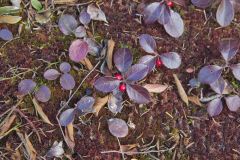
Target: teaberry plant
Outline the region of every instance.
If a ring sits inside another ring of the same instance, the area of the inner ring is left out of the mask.
[[[72,90],[75,86],[75,81],[72,75],[70,74],[69,73],[71,69],[71,65],[70,64],[66,62],[62,62],[59,67],[59,68],[62,73],[62,75],[58,70],[54,69],[49,69],[44,72],[44,78],[48,80],[56,80],[60,75],[60,85],[61,85],[63,89],[68,90]]]
[[[223,66],[213,65],[209,65],[204,67],[199,71],[198,76],[198,81],[201,83],[205,84],[209,84],[213,90],[217,93],[221,95],[225,94],[229,94],[230,93],[226,91],[227,86],[228,83],[221,76],[223,71],[228,69],[232,70],[233,76],[238,80],[240,80],[240,63],[236,64],[231,64],[230,61],[237,53],[239,49],[240,43],[238,39],[234,39],[231,38],[227,39],[222,39],[219,44],[219,50],[221,53],[225,61],[225,65]],[[219,98],[217,98],[212,101],[208,104],[208,112],[211,116],[215,116],[221,113],[222,109],[222,103],[221,98],[224,96],[215,96]],[[236,111],[240,106],[240,98],[237,94],[233,96],[227,97],[225,99],[229,109],[232,111]]]
[[[170,0],[170,2],[167,2],[163,0],[164,1],[158,2],[154,2],[146,6],[143,11],[144,21],[147,24],[152,24],[156,22],[157,22],[163,25],[164,27],[164,28],[169,35],[175,38],[177,38],[181,36],[183,34],[184,30],[184,23],[179,13],[176,12],[171,9],[171,8],[173,4]]]
[[[158,54],[157,49],[156,43],[153,37],[147,34],[142,34],[139,38],[139,42],[142,49],[148,53],[153,54],[151,55],[146,55],[140,58],[139,63],[142,63],[147,65],[150,73],[155,67],[161,67],[162,64],[168,68],[170,69],[174,69],[178,68],[181,64],[181,58],[178,53],[174,52],[170,52],[161,54]]]
[[[128,48],[121,48],[116,51],[113,58],[114,63],[119,72],[120,73],[117,73],[113,76],[106,76],[98,78],[94,83],[94,87],[99,91],[106,93],[111,93],[109,92],[117,93],[121,92],[123,93],[126,91],[130,99],[137,103],[142,104],[146,104],[150,102],[150,96],[148,91],[143,87],[135,83],[145,78],[147,76],[148,72],[148,66],[144,64],[136,64],[132,66],[133,58],[131,52]],[[113,94],[113,96],[115,95],[122,96],[118,94]],[[119,99],[119,97],[116,98]]]
[[[231,23],[234,18],[235,10],[234,8],[237,2],[239,5],[239,1],[237,0],[221,0],[216,13],[216,19],[220,26],[225,27],[231,24]],[[212,5],[214,1],[212,0],[191,0],[192,4],[200,8],[202,8],[204,9],[211,6]]]

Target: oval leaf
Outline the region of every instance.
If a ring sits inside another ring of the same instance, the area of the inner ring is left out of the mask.
[[[49,69],[45,71],[44,74],[44,78],[48,80],[55,80],[59,77],[60,73],[55,69]]]
[[[212,3],[213,0],[191,0],[191,1],[193,4],[194,5],[200,8],[205,8],[209,7]]]
[[[227,61],[231,60],[236,54],[238,52],[239,46],[240,45],[239,40],[235,39],[224,39],[220,41],[219,46],[219,50],[221,53],[224,59]]]
[[[120,113],[123,107],[122,103],[123,99],[122,97],[122,93],[118,91],[116,91],[116,93],[110,95],[108,101],[108,108],[111,112],[115,114]]]
[[[136,64],[131,67],[129,69],[126,73],[125,76],[127,80],[132,81],[139,81],[146,77],[148,73],[148,66],[144,64]]]
[[[119,86],[120,82],[120,81],[115,78],[111,77],[101,77],[95,81],[94,86],[96,89],[102,92],[109,93],[107,92],[112,92],[113,90]]]
[[[82,98],[77,102],[77,109],[82,112],[85,113],[89,113],[93,111],[93,108],[92,108],[95,102],[95,99],[94,98],[89,96],[86,96]]]
[[[35,92],[35,96],[37,100],[41,102],[45,102],[49,101],[49,100],[51,96],[51,91],[47,86],[44,85],[40,86],[40,88]]]
[[[178,68],[181,64],[181,58],[178,53],[174,52],[168,52],[170,53],[165,53],[161,55],[160,54],[161,60],[166,67],[170,69],[174,69]]]
[[[104,22],[108,23],[106,19],[105,13],[99,8],[95,7],[95,5],[93,4],[89,4],[91,5],[88,5],[87,9],[87,13],[89,14],[91,19],[100,21],[104,21]]]
[[[2,23],[11,24],[15,24],[19,22],[22,18],[23,17],[18,16],[4,15],[0,15],[0,25]]]
[[[170,12],[171,14],[170,9],[166,4],[167,3],[162,3],[161,6],[161,10],[158,18],[158,22],[163,25],[168,23],[171,17],[171,16]]]
[[[219,94],[223,94],[224,90],[227,86],[227,82],[221,77],[219,79],[212,83],[210,85],[213,91],[214,91]]]
[[[67,62],[62,62],[59,67],[60,71],[64,73],[66,73],[70,72],[71,68],[71,65]]]
[[[168,85],[154,84],[144,84],[146,85],[142,86],[148,90],[148,92],[153,93],[160,93],[164,91],[168,88]]]
[[[238,95],[234,95],[234,96],[225,97],[226,103],[230,111],[236,112],[240,107],[240,97]]]
[[[75,81],[73,77],[71,77],[73,76],[67,73],[64,73],[60,78],[60,83],[63,88],[63,89],[68,90],[72,90],[75,86]]]
[[[157,56],[147,55],[142,57],[141,57],[138,63],[140,63],[144,64],[148,66],[148,72],[151,72],[155,66],[156,62]]]
[[[11,31],[7,29],[1,29],[0,32],[0,38],[6,41],[12,40],[13,39],[13,35]]]
[[[240,81],[240,62],[239,64],[235,64],[231,66],[231,67],[234,77]]]
[[[232,3],[231,4],[230,0],[221,0],[221,2],[217,10],[216,17],[217,21],[222,27],[226,27],[226,26],[230,25],[230,24],[234,18],[234,9]]]
[[[120,72],[126,72],[128,69],[132,64],[133,58],[131,52],[128,48],[120,48],[122,49],[118,49],[116,53],[114,55],[114,61],[115,65]]]
[[[70,35],[70,34],[74,33],[74,32],[78,26],[78,24],[75,18],[71,15],[67,14],[63,14],[60,18],[58,24],[59,28],[62,32],[63,33],[66,35]]]
[[[84,9],[80,12],[79,21],[84,25],[88,25],[90,23],[91,19],[90,15],[87,13],[86,9]]]
[[[131,84],[127,84],[127,93],[130,99],[139,104],[146,104],[150,102],[151,100],[149,93],[146,89],[140,86]]]
[[[18,85],[18,92],[22,95],[24,96],[25,95],[29,94],[33,91],[36,86],[36,84],[33,80],[29,79],[25,79],[21,81],[20,82]]]
[[[148,53],[155,53],[156,51],[156,43],[152,36],[151,36],[148,34],[143,34],[139,37],[139,41],[140,45],[144,50],[145,51]]]
[[[210,65],[203,67],[198,74],[198,78],[199,82],[207,84],[210,84],[214,82],[219,79],[219,78],[221,75],[222,71],[222,67],[215,65]]]
[[[37,0],[31,0],[31,4],[35,10],[36,9],[38,11],[40,11],[43,7],[41,3]]]
[[[86,30],[83,26],[79,26],[79,28],[78,26],[74,32],[75,36],[79,38],[82,38],[86,36],[87,34],[86,35]]]
[[[84,59],[87,55],[88,51],[88,43],[84,41],[80,40],[76,40],[72,42],[69,49],[69,55],[71,60],[75,62],[79,62]]]
[[[223,108],[223,107],[222,103],[221,98],[217,98],[211,101],[206,105],[208,106],[207,109],[208,113],[211,117],[216,116],[220,114]]]
[[[161,6],[159,2],[155,2],[150,4],[144,9],[143,13],[144,17],[144,22],[147,24],[151,24],[158,20],[161,10]]]
[[[62,126],[66,126],[73,122],[75,115],[75,109],[68,109],[63,112],[61,114],[59,119],[61,127]]]
[[[128,133],[128,127],[127,123],[123,120],[118,118],[112,118],[108,120],[108,127],[111,134],[116,137],[121,138],[126,137]]]

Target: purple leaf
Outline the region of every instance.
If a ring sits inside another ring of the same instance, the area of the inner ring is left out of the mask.
[[[33,80],[29,79],[25,79],[21,81],[20,82],[18,85],[18,92],[22,95],[24,96],[31,93],[34,89],[36,86],[36,84]]]
[[[143,64],[136,64],[134,65],[128,69],[128,70],[125,75],[126,79],[129,81],[139,81],[146,77],[148,73],[149,70],[147,65]]]
[[[171,10],[171,14],[169,22],[166,24],[164,24],[164,27],[167,33],[171,36],[175,38],[177,38],[181,36],[183,34],[184,30],[184,25],[183,21],[181,17],[178,13],[173,11],[174,10]]]
[[[120,113],[123,107],[122,104],[123,99],[122,96],[122,92],[117,91],[119,90],[114,90],[113,93],[113,94],[110,95],[108,101],[108,108],[111,112],[115,114]],[[115,94],[114,91],[116,92]]]
[[[224,59],[227,61],[231,60],[236,54],[238,52],[239,46],[240,45],[239,40],[235,39],[224,39],[220,41],[219,46],[219,50],[221,53]]]
[[[87,13],[86,9],[83,9],[80,14],[79,19],[80,22],[84,25],[88,25],[90,23],[91,19],[90,15]]]
[[[205,8],[209,7],[212,3],[213,0],[191,0],[191,1],[193,4],[194,5],[200,8]]]
[[[158,19],[158,23],[162,24],[163,25],[168,23],[170,19],[170,15],[171,16],[169,7],[164,3],[161,4],[161,9]]]
[[[75,62],[79,62],[84,59],[87,55],[88,51],[88,44],[84,41],[78,39],[78,40],[73,41],[70,46],[69,51],[69,55],[71,60]]]
[[[63,88],[63,89],[68,90],[72,90],[75,86],[75,81],[73,77],[71,77],[73,76],[67,73],[64,73],[60,78],[60,83]]]
[[[124,120],[116,118],[112,118],[108,120],[108,127],[111,134],[116,137],[121,138],[126,137],[128,133],[128,126],[126,122]]]
[[[91,5],[88,5],[87,9],[87,13],[89,14],[91,19],[100,21],[104,21],[104,22],[108,23],[106,19],[105,13],[99,8],[98,8],[93,4],[89,4]]]
[[[161,55],[160,54],[161,60],[166,67],[170,69],[174,69],[178,68],[181,64],[181,58],[178,53],[174,52],[168,52],[170,53],[165,53]]]
[[[222,103],[221,98],[217,98],[211,101],[206,105],[208,106],[207,109],[208,113],[211,117],[216,116],[220,114],[223,108],[223,107]]]
[[[63,14],[60,18],[58,24],[59,28],[65,35],[69,35],[73,33],[77,27],[78,25],[78,24],[75,18],[71,15],[67,14]]]
[[[160,15],[161,10],[161,6],[159,2],[155,2],[153,3],[152,3],[147,6],[146,7],[143,12],[144,18],[144,22],[147,24],[151,24],[158,20],[158,19]]]
[[[70,124],[72,122],[73,122],[75,115],[76,111],[75,113],[75,109],[68,109],[63,112],[61,114],[59,119],[61,126],[66,126]]]
[[[86,36],[87,34],[86,35],[86,30],[83,26],[79,26],[79,28],[78,26],[74,32],[75,36],[79,38],[82,38]]]
[[[152,36],[151,36],[148,34],[143,34],[139,37],[139,41],[140,45],[144,50],[145,51],[148,53],[155,53],[156,51],[156,43]]]
[[[219,94],[223,94],[224,90],[227,86],[227,82],[221,77],[219,79],[212,83],[210,85],[213,91],[214,91]]]
[[[97,56],[100,51],[101,47],[96,43],[97,42],[90,38],[85,38],[84,41],[87,42],[89,51],[90,54],[94,56]]]
[[[107,65],[106,61],[105,61],[101,64],[100,68],[100,72],[105,75],[107,76],[111,76],[112,74]]]
[[[150,55],[146,55],[146,56],[141,57],[138,63],[140,63],[144,64],[148,66],[148,70],[150,70],[147,72],[151,72],[155,66],[157,57],[155,56]]]
[[[59,77],[60,73],[55,69],[49,69],[45,71],[44,74],[44,78],[48,80],[55,80]]]
[[[70,72],[71,68],[71,65],[67,62],[62,62],[59,67],[60,71],[64,73],[66,73]]]
[[[138,85],[131,84],[127,84],[127,93],[130,99],[139,104],[146,104],[150,102],[151,101],[149,93],[145,88]]]
[[[240,107],[240,97],[238,95],[234,95],[234,96],[225,97],[226,103],[230,111],[236,112]]]
[[[93,108],[92,108],[95,102],[95,99],[94,98],[89,96],[86,96],[82,98],[77,102],[77,109],[82,112],[85,113],[89,113],[93,111]]]
[[[226,27],[226,26],[230,25],[230,24],[234,18],[234,9],[232,3],[231,4],[230,0],[222,0],[217,10],[216,17],[217,21],[222,27]]]
[[[219,78],[221,75],[222,71],[222,67],[215,65],[209,65],[204,67],[203,67],[198,74],[198,79],[201,83],[210,84],[214,82],[219,79]]]
[[[95,81],[94,86],[96,89],[102,92],[109,93],[107,92],[112,92],[113,90],[119,86],[120,82],[120,81],[115,78],[111,77],[101,77]]]
[[[234,77],[240,81],[240,63],[236,64],[235,64],[231,66],[231,67]]]
[[[133,58],[131,52],[128,48],[120,48],[122,49],[118,49],[114,55],[114,61],[115,65],[120,72],[126,72],[128,69],[132,64]]]
[[[40,86],[38,90],[35,92],[35,96],[37,100],[41,102],[45,102],[49,101],[49,100],[51,96],[51,91],[47,86],[43,85],[41,86]]]
[[[0,29],[0,39],[2,39],[6,41],[12,40],[13,39],[13,35],[11,31],[7,29]]]

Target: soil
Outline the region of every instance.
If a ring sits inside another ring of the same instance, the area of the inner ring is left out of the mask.
[[[206,64],[221,64],[223,61],[217,48],[218,41],[223,38],[234,37],[239,38],[240,32],[239,21],[240,23],[240,15],[237,13],[233,24],[225,28],[220,28],[213,16],[206,22],[203,11],[196,9],[191,5],[184,8],[179,6],[175,6],[175,10],[179,11],[185,23],[185,34],[178,39],[171,38],[160,24],[147,25],[137,22],[137,2],[126,0],[116,0],[111,7],[111,1],[104,0],[101,6],[107,17],[109,24],[105,25],[101,22],[94,22],[94,36],[100,39],[108,39],[112,38],[117,44],[115,49],[123,45],[129,46],[133,52],[136,58],[146,54],[139,46],[137,38],[141,33],[147,33],[156,37],[159,54],[169,51],[174,51],[179,53],[182,58],[182,64],[180,68],[176,70],[169,70],[163,67],[152,73],[148,77],[144,82],[151,83],[167,84],[171,86],[168,90],[160,94],[155,94],[151,96],[155,102],[148,105],[137,105],[131,102],[125,106],[121,113],[113,116],[107,109],[103,108],[98,117],[88,115],[84,118],[86,124],[81,123],[77,117],[75,123],[77,128],[81,131],[82,135],[76,134],[74,138],[76,143],[73,159],[117,160],[121,159],[121,155],[117,153],[107,154],[101,154],[102,151],[115,150],[119,150],[119,145],[117,139],[112,136],[108,131],[107,120],[112,117],[118,117],[135,124],[135,129],[131,129],[127,137],[120,139],[121,144],[137,144],[140,146],[150,143],[153,138],[152,146],[158,142],[160,146],[164,146],[170,148],[177,142],[175,149],[159,154],[153,153],[152,155],[161,159],[189,159],[204,160],[208,159],[215,160],[235,160],[240,159],[240,112],[234,113],[229,111],[225,105],[221,114],[213,119],[209,117],[206,110],[206,106],[199,107],[191,103],[188,107],[183,103],[178,94],[172,74],[177,74],[185,89],[189,89],[188,82],[191,78],[196,77],[199,69]],[[12,76],[9,72],[9,68],[14,67],[36,69],[35,77],[38,84],[47,84],[51,86],[53,98],[47,103],[40,103],[44,111],[55,126],[52,127],[42,122],[36,115],[30,98],[25,98],[23,103],[20,107],[37,128],[42,130],[46,135],[41,134],[43,142],[39,144],[35,132],[31,135],[30,139],[39,156],[44,156],[52,145],[54,141],[62,141],[63,139],[55,117],[60,107],[60,102],[68,99],[69,93],[61,89],[58,81],[54,82],[47,82],[41,75],[48,65],[45,61],[53,63],[55,62],[68,61],[73,65],[80,67],[80,65],[70,62],[67,55],[68,46],[75,37],[69,36],[65,36],[53,25],[57,24],[57,20],[52,20],[48,25],[44,26],[39,30],[31,32],[24,30],[20,38],[12,41],[0,49],[0,75],[6,77]],[[0,113],[2,113],[17,102],[17,85],[20,80],[19,78],[13,78],[12,80],[0,81]],[[16,148],[21,142],[14,130],[0,142],[0,147],[5,147],[6,143],[11,144],[12,148]],[[29,134],[33,130],[23,118],[17,121],[22,125],[19,129]],[[83,86],[81,90],[74,98],[69,105],[73,107],[81,95],[84,95],[84,89],[92,85],[90,83]],[[142,160],[154,159],[148,155],[130,155],[128,159],[135,158]],[[85,74],[77,71],[72,71],[79,85]],[[212,8],[205,11],[207,16],[215,15],[216,8]],[[228,73],[227,78],[233,83],[240,84]],[[24,75],[25,78],[30,78],[34,75],[31,72]],[[87,81],[93,82],[92,78],[96,76],[95,71]],[[232,62],[240,62],[240,56],[239,54]],[[187,73],[187,68],[194,68],[194,73]],[[17,26],[12,26],[13,33],[17,34]],[[71,151],[66,148],[66,151],[69,155]],[[239,90],[240,85],[237,85],[235,89]],[[200,94],[197,90],[193,94]],[[56,63],[52,66],[57,68]],[[1,46],[5,42],[0,42]]]

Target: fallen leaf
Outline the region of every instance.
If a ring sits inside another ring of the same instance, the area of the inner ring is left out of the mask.
[[[93,66],[89,59],[87,57],[85,58],[84,59],[80,61],[83,65],[87,67],[88,70],[92,70],[93,68]]]
[[[87,8],[87,13],[90,15],[91,19],[100,21],[104,21],[104,22],[108,23],[106,19],[105,13],[99,8],[97,8],[94,4],[90,4]]]
[[[111,39],[112,40],[108,40],[108,44],[107,57],[106,59],[107,63],[109,69],[112,70],[113,68],[113,63],[112,65],[113,61],[112,59],[113,55],[113,52],[115,44],[115,42]]]
[[[125,152],[137,152],[137,148],[138,144],[129,144],[127,145],[120,145],[120,151]],[[127,155],[134,155],[129,153],[128,153]]]
[[[5,15],[1,15],[3,16],[0,16],[0,23],[14,24],[19,22],[22,18],[23,17],[17,16]]]
[[[188,99],[189,101],[199,106],[202,106],[202,102],[201,104],[200,100],[198,96],[189,96]]]
[[[147,92],[156,93],[160,93],[164,91],[168,88],[168,85],[154,84],[145,84],[143,87],[149,91]]]
[[[0,137],[2,137],[10,128],[16,117],[15,113],[14,115],[13,115],[10,117],[4,120],[6,122],[1,126],[0,131]]]
[[[37,13],[35,16],[35,19],[38,23],[43,24],[49,22],[52,14],[50,10],[48,10],[42,13],[38,13],[40,14]]]
[[[12,153],[11,155],[11,159],[14,160],[21,160],[21,155],[19,151],[19,149],[12,149],[12,148],[10,144],[11,143],[6,142],[6,149]]]
[[[94,105],[93,106],[93,112],[95,116],[98,116],[99,112],[104,105],[108,102],[108,98],[110,97],[106,96],[102,98],[101,97],[97,97]]]
[[[55,141],[50,149],[47,153],[46,156],[51,158],[54,157],[60,157],[64,154],[63,143],[61,140],[59,143],[56,141]]]
[[[54,0],[53,3],[56,4],[74,4],[78,1],[76,0]]]
[[[67,129],[68,135],[71,141],[74,141],[74,132],[73,123],[69,123],[71,124],[67,125]]]
[[[26,134],[25,133],[25,138],[26,144],[25,142],[25,147],[29,155],[31,160],[35,160],[36,158],[37,153],[32,144],[30,140],[29,139],[28,135]]]
[[[173,74],[173,76],[175,80],[175,82],[177,86],[178,92],[181,98],[186,104],[188,107],[189,102],[188,101],[188,97],[181,83],[176,74]]]
[[[35,98],[33,98],[32,101],[37,112],[45,123],[49,124],[53,126],[53,125],[50,121],[47,116],[43,111],[41,106],[39,104]]]
[[[65,127],[65,141],[70,149],[73,151],[74,151],[75,143],[75,142],[70,139],[67,127]]]

